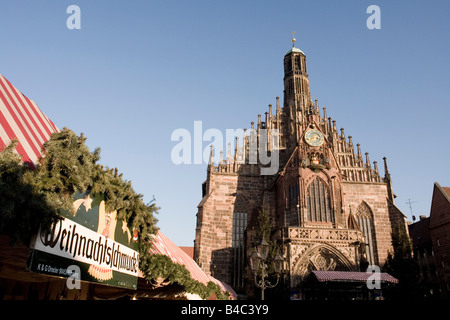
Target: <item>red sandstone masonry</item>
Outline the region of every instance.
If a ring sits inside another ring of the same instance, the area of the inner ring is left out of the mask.
[[[244,202],[250,221],[250,214],[261,205],[264,184],[262,176],[239,176],[236,174],[231,174],[215,173],[210,173],[209,189],[206,194],[211,193],[211,195],[199,209],[197,220],[197,227],[195,247],[195,258],[199,265],[206,273],[211,274],[219,279],[229,283],[231,272],[225,272],[221,271],[231,269],[232,259],[230,248],[232,247],[232,228],[234,208],[235,202],[238,196]]]
[[[379,263],[381,267],[385,262],[387,257],[388,251],[392,251],[392,242],[391,235],[392,229],[389,210],[387,203],[387,198],[388,196],[386,184],[382,183],[370,184],[343,182],[343,195],[344,199],[346,216],[349,214],[350,206],[353,214],[356,214],[358,208],[363,201],[368,205],[372,212],[375,232],[376,251]]]

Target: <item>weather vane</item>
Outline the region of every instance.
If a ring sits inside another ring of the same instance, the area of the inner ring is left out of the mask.
[[[291,32],[292,34],[292,39],[293,47],[295,47],[295,42],[296,40],[294,36],[295,36],[295,31]]]

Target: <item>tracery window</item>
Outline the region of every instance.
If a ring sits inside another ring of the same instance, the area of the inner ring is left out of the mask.
[[[366,247],[366,257],[368,262],[372,265],[376,264],[375,251],[376,245],[375,243],[373,217],[372,212],[369,206],[364,202],[358,207],[356,218],[359,226],[365,237],[367,246]]]
[[[306,200],[308,219],[310,221],[329,222],[333,222],[334,215],[332,214],[331,201],[330,190],[327,184],[320,178],[316,178],[308,187]]]
[[[232,270],[232,282],[234,287],[240,287],[244,286],[244,279],[245,247],[245,233],[247,226],[247,214],[242,208],[235,208],[235,212],[233,214],[232,244],[233,263]]]
[[[294,59],[295,63],[295,70],[300,71],[301,69],[301,61],[300,57],[301,59],[300,55],[297,55],[297,57],[296,55]]]
[[[292,61],[289,55],[285,61],[284,65],[285,73],[286,74],[292,70]]]
[[[289,185],[289,206],[290,208],[294,208],[298,203],[299,194],[298,185],[299,184],[292,184],[294,185]]]

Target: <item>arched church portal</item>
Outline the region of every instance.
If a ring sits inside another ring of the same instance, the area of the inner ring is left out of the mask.
[[[292,257],[294,262],[291,274],[291,287],[296,287],[313,271],[317,270],[324,271],[353,271],[354,269],[353,265],[343,253],[336,248],[328,244],[319,243],[321,244],[314,244],[305,250],[296,257]]]

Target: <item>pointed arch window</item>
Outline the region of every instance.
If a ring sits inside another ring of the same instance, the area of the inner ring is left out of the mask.
[[[240,199],[235,206],[235,209],[233,214],[232,237],[232,282],[234,287],[244,287],[244,278],[245,256],[245,234],[247,226],[247,221],[248,217],[245,206]]]
[[[295,184],[293,184],[289,185],[289,206],[290,208],[294,208],[298,203],[299,194],[298,185],[296,182]]]
[[[301,59],[300,55],[298,55],[294,57],[295,65],[295,69],[298,74],[300,73],[301,69]]]
[[[334,222],[334,215],[332,214],[330,190],[327,184],[320,178],[316,178],[308,187],[306,200],[308,220],[310,221],[327,222]]]
[[[375,234],[374,230],[373,215],[371,210],[369,206],[364,202],[359,205],[357,212],[356,219],[358,224],[365,237],[367,246],[366,247],[366,257],[368,262],[372,265],[376,264],[377,260],[375,256],[376,252]]]

